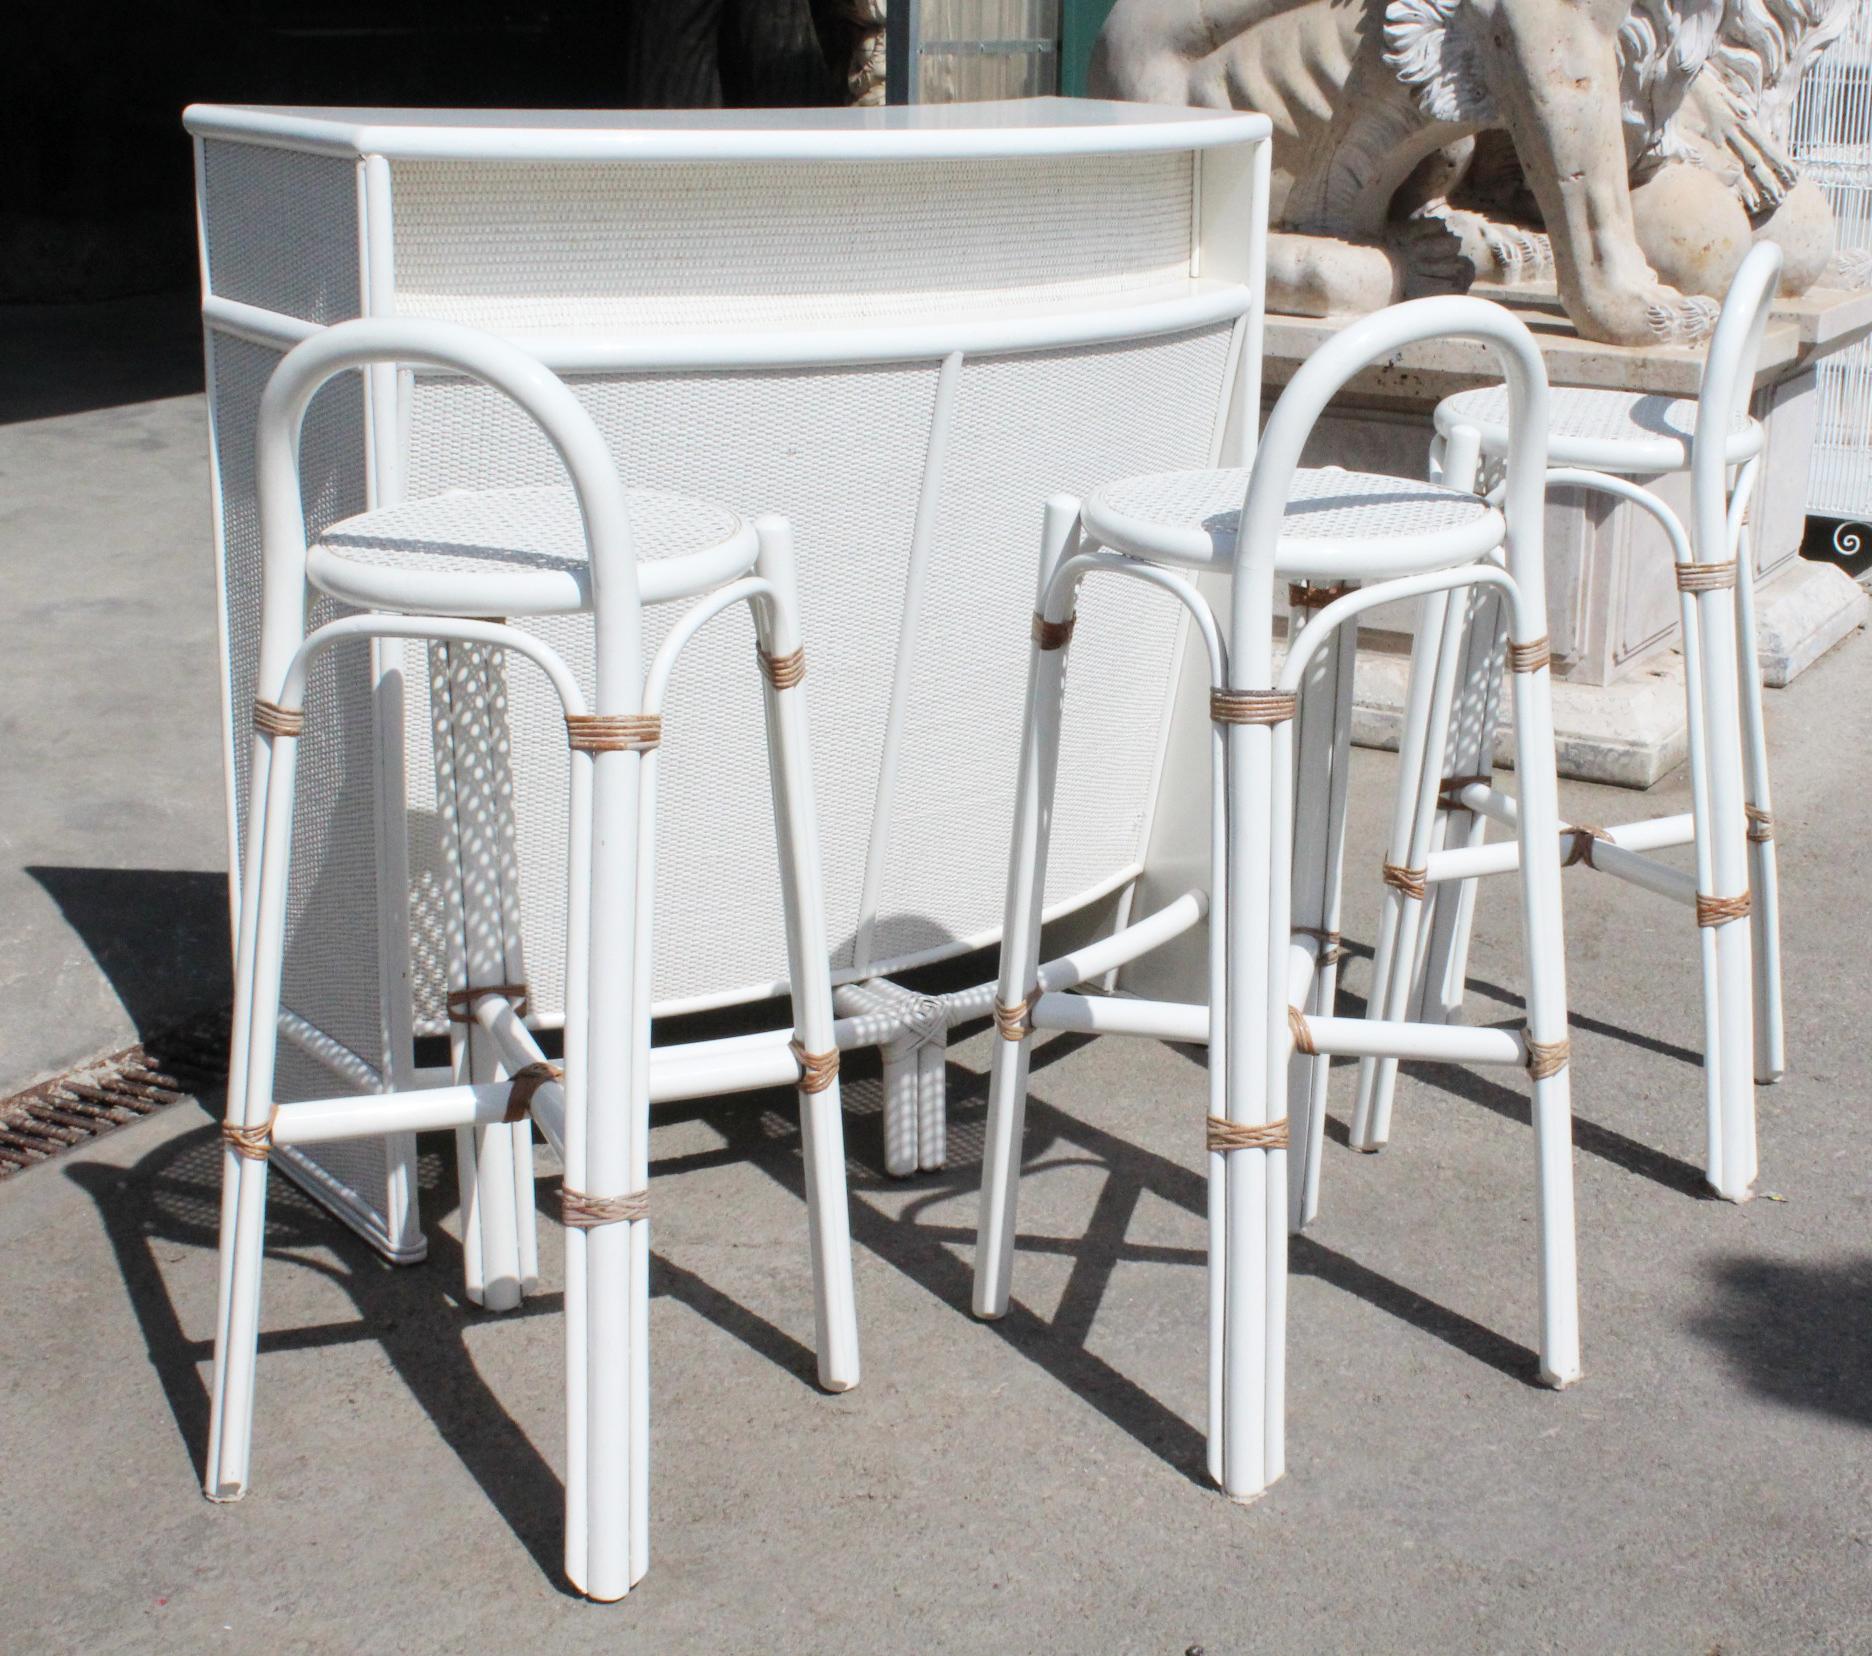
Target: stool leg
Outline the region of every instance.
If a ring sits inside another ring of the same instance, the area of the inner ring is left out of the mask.
[[[1710,1185],[1725,1200],[1747,1201],[1756,1175],[1754,1030],[1755,990],[1749,926],[1723,920],[1703,928],[1714,933],[1716,1040],[1706,1051],[1706,1087],[1713,1152],[1706,1171]],[[1709,811],[1709,898],[1731,898],[1749,893],[1748,846],[1746,842],[1735,589],[1724,588],[1697,593],[1698,627],[1703,659],[1702,696]]]
[[[1231,724],[1226,730],[1227,764],[1226,958],[1219,1020],[1224,1026],[1224,1119],[1237,1127],[1267,1126],[1286,1117],[1291,1042],[1287,1014],[1293,787],[1293,720],[1275,726]],[[1284,1472],[1284,1391],[1288,1189],[1286,1148],[1242,1147],[1210,1153],[1212,1176],[1220,1160],[1224,1221],[1221,1254],[1211,1253],[1211,1278],[1220,1264],[1222,1319],[1220,1483],[1231,1500],[1254,1500]]]
[[[643,898],[641,858],[647,854],[641,818],[646,756],[634,751],[602,751],[591,756],[592,788],[583,1178],[574,1188],[597,1199],[619,1198],[643,1189],[648,1084],[638,1059],[648,1042],[636,969],[642,951],[638,907]],[[648,1220],[640,1219],[597,1224],[584,1233],[586,1372],[586,1575],[574,1584],[594,1600],[622,1599],[647,1564],[647,1537],[638,1521],[648,1486],[647,1456],[640,1453],[647,1367],[643,1336],[647,1321],[647,1266]],[[636,678],[635,650],[606,636],[625,631],[626,622],[607,623],[601,611],[597,624],[598,714],[636,712],[636,683],[623,690],[618,681]]]
[[[1549,667],[1517,673],[1514,690],[1523,927],[1528,979],[1528,1040],[1559,1053],[1563,1060],[1549,1072],[1534,1064],[1532,1116],[1535,1144],[1540,1261],[1539,1348],[1540,1379],[1547,1385],[1563,1388],[1581,1375],[1570,1103],[1570,1065],[1564,1061],[1567,1019],[1556,775]]]
[[[803,686],[777,690],[769,679],[765,692],[776,828],[786,900],[789,964],[797,1043],[810,1054],[836,1056],[823,888]],[[833,1393],[854,1388],[861,1375],[854,1297],[840,1094],[835,1069],[822,1085],[809,1073],[800,1094],[812,1265],[815,1287],[819,1384]],[[771,515],[757,521],[760,549],[756,568],[777,593],[761,647],[771,656],[783,656],[800,647],[796,582],[790,525]]]
[[[1423,600],[1418,633],[1434,642],[1421,658],[1414,649],[1405,738],[1400,743],[1399,778],[1389,864],[1399,872],[1387,880],[1369,1016],[1391,1022],[1405,1019],[1412,994],[1423,908],[1422,884],[1406,889],[1414,875],[1419,881],[1430,846],[1465,624],[1464,605],[1450,593],[1437,593]],[[1387,1143],[1398,1061],[1388,1056],[1360,1060],[1358,1099],[1351,1136],[1354,1148],[1370,1152]]]
[[[1356,650],[1356,628],[1348,626],[1309,663],[1298,718],[1298,793],[1292,917],[1295,928],[1288,990],[1305,1012],[1331,1015],[1336,992],[1337,947],[1352,687],[1350,666]],[[1296,1233],[1316,1216],[1330,1058],[1295,1053],[1288,1080],[1293,1142],[1288,1156],[1290,1225]]]
[[[298,740],[280,736],[256,739],[250,776],[249,829],[241,928],[248,945],[237,965],[237,994],[247,1014],[236,1025],[227,1104],[227,1122],[251,1132],[266,1127],[273,1101]],[[269,1162],[264,1156],[250,1158],[224,1139],[220,1290],[204,1492],[216,1501],[239,1499],[248,1488]]]
[[[1036,640],[1031,652],[1014,811],[997,996],[1001,1008],[1025,1007],[1035,990],[1052,804],[1057,767],[1066,646],[1046,649]],[[991,1319],[1004,1315],[1008,1304],[1017,1213],[1023,1127],[1032,1031],[1023,1016],[1012,1023],[999,1020],[1001,1033],[992,1056],[972,1308],[977,1317]],[[1078,538],[1078,501],[1061,495],[1046,502],[1038,588],[1043,604],[1055,569],[1074,551]]]
[[[1498,725],[1507,617],[1500,594],[1485,590],[1471,595],[1466,675],[1457,716],[1455,745],[1445,767],[1447,775],[1492,776],[1495,730]],[[1422,972],[1422,1004],[1418,1015],[1426,1021],[1449,1023],[1461,1019],[1466,992],[1467,962],[1480,881],[1472,879],[1438,885]],[[1480,846],[1487,839],[1487,819],[1466,811],[1445,813],[1444,846]]]
[[[575,750],[570,756],[568,823],[568,925],[565,978],[563,1184],[573,1190],[588,1190],[590,951],[592,900],[591,859],[593,839],[592,754]],[[570,1225],[564,1230],[565,1276],[563,1323],[567,1438],[564,1490],[565,1520],[564,1549],[566,1578],[580,1591],[589,1591],[590,1573],[589,1531],[591,1506],[589,1391],[591,1352],[589,1305],[588,1231]]]
[[[1778,880],[1760,666],[1757,647],[1751,535],[1745,522],[1739,537],[1739,583],[1736,594],[1745,788],[1752,900],[1751,925],[1755,978],[1755,1080],[1764,1084],[1778,1081],[1786,1067],[1778,902]]]

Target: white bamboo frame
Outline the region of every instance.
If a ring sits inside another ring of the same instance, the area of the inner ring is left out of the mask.
[[[1637,506],[1660,524],[1677,566],[1728,561],[1738,567],[1734,586],[1680,594],[1692,812],[1625,826],[1591,847],[1590,866],[1693,908],[1703,898],[1750,894],[1749,924],[1698,925],[1705,1036],[1705,1170],[1711,1189],[1728,1201],[1748,1201],[1759,1169],[1753,1086],[1776,1081],[1786,1068],[1777,882],[1767,748],[1756,647],[1753,580],[1746,521],[1761,462],[1762,428],[1746,414],[1757,358],[1783,259],[1777,245],[1752,248],[1732,282],[1706,361],[1693,440],[1624,442],[1553,433],[1550,484],[1589,489]],[[1484,846],[1486,821],[1515,823],[1514,802],[1484,786],[1449,790],[1447,779],[1490,771],[1499,644],[1486,624],[1479,654],[1460,614],[1443,621],[1426,601],[1419,622],[1412,688],[1400,748],[1404,760],[1390,855],[1428,869],[1431,895],[1420,901],[1387,889],[1374,971],[1373,1016],[1391,1016],[1415,1000],[1422,1016],[1452,1018],[1460,1014],[1475,879],[1515,866],[1516,846]],[[1501,458],[1504,433],[1460,426],[1460,413],[1446,404],[1436,415],[1443,450],[1433,457],[1434,470],[1453,486],[1471,486],[1479,458]],[[1395,1065],[1362,1063],[1350,1137],[1355,1149],[1376,1150],[1389,1140]],[[1692,486],[1692,530],[1640,478],[1688,471]],[[1694,877],[1643,856],[1644,850],[1689,843],[1696,848]],[[1468,742],[1446,759],[1435,731],[1449,731],[1456,715]],[[1466,704],[1451,702],[1461,675]]]
[[[1271,1137],[1270,1145],[1210,1151],[1210,1474],[1233,1500],[1251,1501],[1284,1472],[1285,1286],[1288,1216],[1303,1205],[1306,1151],[1315,1143],[1311,1085],[1289,1092],[1298,1018],[1317,1053],[1378,1052],[1478,1063],[1527,1063],[1531,1046],[1562,1051],[1566,1021],[1549,673],[1542,663],[1520,673],[1515,716],[1524,782],[1521,873],[1529,946],[1528,1035],[1310,1015],[1319,1005],[1318,941],[1290,929],[1295,839],[1311,845],[1343,825],[1317,767],[1344,733],[1338,707],[1324,721],[1211,724],[1210,990],[1207,1005],[1065,994],[1088,975],[1039,964],[1039,895],[1044,885],[1066,648],[1036,639],[1031,659],[1006,910],[982,1187],[973,1307],[978,1317],[1000,1317],[1009,1303],[1030,1045],[1036,1030],[1065,1028],[1209,1044],[1209,1116]],[[1530,648],[1546,636],[1541,534],[1545,495],[1547,386],[1538,346],[1522,322],[1487,301],[1456,297],[1418,300],[1351,323],[1310,358],[1284,391],[1260,439],[1229,573],[1230,642],[1192,580],[1148,560],[1190,556],[1177,533],[1060,496],[1047,505],[1036,614],[1053,628],[1071,619],[1080,580],[1109,572],[1154,582],[1182,600],[1205,652],[1211,691],[1299,693],[1302,701],[1343,685],[1342,627],[1374,604],[1472,586],[1504,595],[1515,641]],[[1480,560],[1467,533],[1332,545],[1281,540],[1281,523],[1305,442],[1333,395],[1360,369],[1418,339],[1454,335],[1491,346],[1509,383],[1514,436],[1499,534],[1506,567]],[[1541,1251],[1540,1368],[1546,1383],[1565,1386],[1580,1375],[1567,1067],[1533,1071]],[[1292,640],[1278,679],[1272,662],[1276,581],[1292,576],[1368,583],[1326,605]],[[1300,888],[1307,915],[1323,912],[1319,875],[1309,870]],[[1277,1139],[1290,1110],[1298,1163]],[[1301,822],[1294,825],[1297,739]]]
[[[703,624],[734,604],[750,605],[761,649],[776,658],[800,648],[791,533],[782,519],[765,518],[737,534],[741,575],[722,586],[720,556],[662,570],[662,596],[698,598],[647,665],[642,658],[640,588],[622,485],[599,431],[561,380],[519,348],[451,323],[365,319],[337,324],[290,351],[270,379],[260,407],[258,456],[264,570],[259,699],[303,720],[307,670],[317,654],[343,639],[441,639],[514,652],[542,669],[569,716],[588,712],[569,668],[542,640],[484,615],[526,608],[514,592],[470,574],[432,577],[415,614],[361,613],[305,633],[306,608],[315,586],[357,603],[336,560],[309,567],[298,471],[299,430],[314,393],[339,372],[413,363],[471,375],[507,396],[533,420],[565,463],[585,523],[591,579],[574,603],[592,610],[597,647],[597,715],[658,715],[675,658]],[[480,1235],[487,1286],[517,1298],[531,1231],[511,1209],[532,1199],[513,1165],[489,1156],[493,1135],[519,1136],[504,1119],[513,1070],[543,1057],[505,997],[493,992],[475,1002],[470,1048],[485,1044],[488,1070],[450,1086],[300,1103],[275,1101],[274,1078],[298,737],[256,728],[239,930],[221,1234],[220,1295],[205,1492],[218,1501],[245,1494],[249,1473],[267,1161],[251,1149],[454,1127],[479,1138],[479,1192],[465,1203],[465,1228]],[[603,1200],[644,1192],[648,1185],[649,989],[656,763],[652,752],[573,750],[571,777],[564,1081],[542,1085],[531,1104],[564,1156],[566,1187]],[[648,1220],[640,1217],[567,1230],[565,1313],[568,1421],[565,1564],[572,1585],[597,1600],[621,1599],[649,1566]],[[794,1004],[792,1038],[806,1054],[832,1052],[832,1005],[804,707],[798,684],[780,689],[768,678],[765,703]],[[821,1385],[839,1392],[860,1379],[837,1078],[800,1094]],[[707,1073],[710,1092],[736,1085],[737,1066],[705,1051],[670,1054]],[[462,964],[470,987],[508,969],[505,956],[469,954]],[[547,581],[534,613],[564,601]],[[505,1241],[520,1249],[491,1258],[489,1246]],[[806,1079],[790,1051],[786,1079]]]

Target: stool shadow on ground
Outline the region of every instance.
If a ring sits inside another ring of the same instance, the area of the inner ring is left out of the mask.
[[[558,1477],[478,1373],[464,1337],[483,1315],[461,1297],[462,1261],[456,1240],[430,1225],[426,1267],[392,1268],[281,1175],[268,1182],[267,1276],[276,1279],[284,1267],[311,1270],[341,1285],[358,1308],[358,1319],[262,1333],[259,1343],[263,1376],[268,1355],[369,1341],[377,1343],[409,1391],[547,1577],[561,1583],[562,1486]],[[186,1329],[166,1284],[163,1259],[177,1245],[213,1252],[217,1248],[222,1154],[218,1134],[206,1126],[160,1146],[127,1170],[86,1162],[66,1168],[66,1176],[92,1197],[115,1253],[147,1350],[199,1480],[208,1426],[212,1337]],[[431,1209],[453,1203],[453,1171],[446,1158],[432,1153],[421,1157],[418,1181]],[[557,1315],[561,1295],[541,1294],[504,1318]],[[257,1463],[265,1483],[267,1409],[263,1390],[256,1422]]]
[[[1023,1176],[1074,1165],[1101,1170],[1106,1179],[1078,1235],[1018,1234],[1019,1253],[1063,1255],[1072,1261],[1067,1283],[1050,1319],[1014,1299],[1005,1317],[982,1325],[1192,1482],[1208,1488],[1204,1432],[1087,1345],[1097,1314],[1118,1267],[1145,1263],[1205,1269],[1206,1247],[1132,1243],[1126,1236],[1140,1201],[1147,1193],[1206,1223],[1206,1180],[1197,1165],[1182,1165],[1061,1111],[1036,1092],[1029,1097],[1025,1121]],[[885,1176],[874,1056],[853,1054],[845,1062],[847,1145],[853,1239],[960,1315],[967,1315],[973,1287],[974,1203],[979,1184],[988,1077],[950,1060],[947,1167],[902,1181]],[[1306,1236],[1291,1240],[1290,1267],[1354,1296],[1530,1388],[1538,1386],[1538,1360],[1534,1351]],[[705,1100],[689,1108],[722,1135],[724,1145],[683,1165],[706,1160],[749,1160],[804,1201],[803,1165],[791,1100],[777,1093],[772,1111],[751,1111],[731,1100]],[[1094,1037],[1059,1033],[1036,1046],[1031,1067],[1036,1078]],[[968,1207],[969,1223],[945,1223],[930,1215],[960,1199]],[[896,1213],[875,1205],[869,1194],[901,1191],[908,1198]]]
[[[1836,1417],[1858,1427],[1872,1429],[1872,1254],[1861,1253],[1823,1262],[1779,1261],[1733,1254],[1709,1266],[1710,1302],[1689,1320],[1690,1330],[1717,1350],[1732,1373],[1759,1396],[1788,1408]]]
[[[461,1245],[434,1221],[458,1207],[452,1134],[426,1139],[417,1170],[429,1255],[419,1267],[391,1267],[282,1174],[269,1179],[266,1279],[293,1267],[315,1272],[342,1286],[357,1307],[357,1319],[264,1332],[259,1340],[263,1388],[268,1355],[367,1342],[378,1344],[413,1398],[541,1570],[562,1594],[575,1597],[562,1576],[562,1480],[481,1376],[466,1343],[467,1331],[494,1320],[559,1316],[563,1294],[538,1292],[516,1311],[487,1314],[463,1298]],[[222,1162],[219,1135],[208,1125],[161,1145],[128,1169],[78,1162],[64,1172],[95,1203],[141,1329],[149,1359],[199,1481],[209,1422],[212,1336],[188,1331],[169,1291],[164,1265],[178,1247],[217,1250]],[[680,1301],[809,1387],[814,1384],[815,1358],[807,1347],[694,1274],[652,1252],[650,1292]],[[537,1208],[556,1223],[558,1180],[542,1178],[537,1185]],[[263,1395],[255,1425],[260,1480],[265,1481],[267,1410]],[[552,1365],[560,1364],[559,1329],[553,1328]],[[200,1106],[219,1114],[218,1095]]]
[[[146,1039],[185,1018],[229,1004],[231,997],[228,885],[224,873],[36,864],[25,869],[57,906],[65,922],[84,944],[123,1006],[140,1039]]]

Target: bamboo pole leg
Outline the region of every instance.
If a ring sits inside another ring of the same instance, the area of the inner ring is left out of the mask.
[[[1755,980],[1755,1080],[1766,1085],[1779,1080],[1786,1068],[1785,1032],[1780,941],[1777,855],[1774,837],[1768,751],[1757,641],[1751,540],[1745,524],[1740,535],[1739,582],[1736,597],[1748,846],[1752,897],[1751,934]]]
[[[1036,989],[1052,796],[1057,767],[1066,642],[1059,630],[1071,616],[1071,592],[1059,595],[1060,615],[1047,614],[1052,574],[1078,540],[1078,502],[1062,495],[1048,501],[1044,519],[1035,641],[1032,647],[1016,793],[997,998],[997,1023],[1001,1033],[992,1058],[972,1310],[977,1317],[992,1319],[1005,1315],[1009,1301],[1032,1027],[1025,1011]]]
[[[1542,1382],[1555,1388],[1570,1385],[1581,1376],[1564,949],[1557,806],[1549,669],[1545,664],[1515,675],[1516,766],[1520,782],[1519,837],[1524,936],[1528,977],[1528,1036],[1532,1076],[1539,1243],[1539,1363]]]
[[[253,908],[249,955],[238,966],[248,1008],[241,1094],[227,1099],[229,1130],[224,1140],[221,1287],[203,1492],[216,1501],[239,1499],[249,1486],[268,1171],[266,1148],[274,1091],[298,739],[274,735],[269,763],[252,774],[264,780],[265,798],[250,795],[250,847],[246,877],[252,884]]]
[[[760,543],[757,567],[777,593],[762,643],[766,655],[765,692],[776,826],[785,892],[796,1049],[802,1065],[800,1098],[812,1267],[814,1276],[819,1381],[834,1393],[857,1386],[861,1374],[853,1284],[843,1132],[819,842],[811,777],[803,677],[787,682],[782,664],[801,659],[791,527],[779,517],[764,517],[756,524]]]
[[[1400,867],[1407,865],[1424,771],[1432,702],[1449,598],[1447,593],[1434,593],[1421,600],[1413,643],[1386,861]],[[1404,977],[1410,955],[1398,952],[1402,894],[1388,883],[1382,888],[1368,1009],[1371,1016],[1380,1017],[1396,997],[1394,981]],[[1366,1058],[1359,1063],[1356,1099],[1349,1136],[1352,1148],[1365,1152],[1377,1151],[1387,1139],[1389,1122],[1378,1110],[1384,1092],[1380,1086],[1381,1066],[1395,1061]]]

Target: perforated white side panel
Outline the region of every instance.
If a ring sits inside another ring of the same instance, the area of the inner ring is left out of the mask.
[[[356,163],[348,159],[211,139],[202,148],[210,289],[218,296],[316,322],[331,322],[360,314]]]
[[[399,311],[498,328],[601,329],[645,326],[858,325],[1109,299],[1187,277],[1192,241],[1192,156],[1164,154],[894,163],[598,166],[446,161],[393,164]],[[877,206],[888,197],[888,224]]]
[[[614,375],[576,382],[633,487],[679,488],[749,513],[780,511],[793,520],[800,558],[809,666],[806,680],[827,868],[864,867],[905,574],[937,375],[933,364],[817,373],[739,373],[661,379]],[[786,975],[752,626],[738,610],[715,621],[687,650],[672,682],[659,761],[660,787],[656,995],[661,1002],[763,988]],[[530,664],[508,664],[527,966],[537,1009],[560,1015],[564,912],[565,742],[556,701]],[[495,394],[463,382],[421,377],[414,392],[409,493],[560,479],[559,463],[528,422]],[[828,881],[828,927],[835,963],[848,963],[857,920],[857,883],[849,878]],[[592,690],[588,623],[575,618],[527,623],[573,661],[588,695]],[[651,610],[646,635],[651,648],[664,636],[676,612]],[[416,774],[417,712],[412,712],[411,774]]]
[[[916,647],[901,775],[892,817],[872,958],[885,961],[1000,928],[1044,498],[1057,492],[1084,494],[1104,480],[1163,464],[1199,465],[1208,458],[1230,330],[1221,328],[1140,344],[968,362],[964,367],[942,513]],[[1177,611],[1174,600],[1139,583],[1105,577],[1088,582],[1068,656],[1066,701],[1047,885],[1049,904],[1082,896],[1138,860],[1169,690]]]
[[[1229,336],[1220,327],[1172,339],[965,365],[916,653],[914,688],[872,964],[997,928],[1042,499],[1138,467],[1201,463],[1208,455]],[[593,378],[576,382],[633,487],[679,488],[753,514],[777,510],[794,520],[800,559],[815,770],[834,968],[855,969],[860,909],[938,369],[923,365],[812,372]],[[758,993],[785,977],[784,952],[752,628],[740,611],[718,619],[686,653],[672,683],[659,766],[656,998],[661,1005]],[[1083,894],[1136,862],[1167,692],[1175,616],[1167,602],[1132,589],[1090,593],[1075,656],[1050,898]],[[566,753],[556,702],[530,665],[507,664],[527,975],[539,1014],[562,1016]],[[557,480],[558,461],[511,407],[478,386],[424,375],[414,389],[409,493]],[[422,1028],[439,1028],[439,946],[419,912],[416,937]],[[526,623],[562,650],[590,690],[589,624],[568,617]],[[410,710],[410,772],[414,797],[431,802],[419,766],[427,747],[426,712]],[[649,645],[662,639],[674,613],[651,611]],[[418,850],[417,868],[441,866],[434,850]]]

